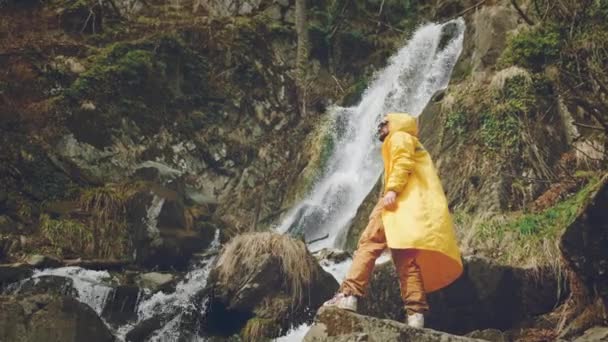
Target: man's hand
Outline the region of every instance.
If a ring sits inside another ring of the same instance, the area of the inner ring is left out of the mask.
[[[396,192],[392,191],[388,191],[384,196],[383,200],[384,208],[388,210],[392,210],[396,209],[397,205],[396,199],[397,195]]]

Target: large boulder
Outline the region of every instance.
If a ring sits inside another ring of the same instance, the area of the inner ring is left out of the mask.
[[[500,265],[480,257],[467,257],[465,262],[463,275],[451,285],[439,291],[430,294],[428,298],[431,309],[426,319],[427,327],[456,334],[464,334],[471,331],[491,328],[505,330],[531,317],[550,312],[566,294],[560,291],[560,285],[554,274],[546,270],[523,269]],[[360,312],[367,315],[404,321],[403,305],[400,296],[397,277],[391,261],[378,266],[372,278],[368,295],[361,303]]]
[[[176,180],[176,184],[170,184],[166,187],[152,183],[142,188],[128,203],[128,209],[129,233],[134,250],[135,260],[138,264],[147,267],[157,267],[161,269],[185,269],[193,255],[206,249],[214,238],[215,230],[215,225],[202,221],[192,222],[202,217],[193,217],[188,210],[183,187]],[[202,219],[208,218],[204,215]]]
[[[239,332],[245,340],[255,341],[276,337],[291,327],[306,322],[310,322],[316,309],[337,290],[338,284],[334,278],[320,267],[303,242],[284,235],[267,232],[244,234],[236,237],[228,243],[218,258],[217,264],[210,274],[208,282],[209,304],[204,322],[205,328],[210,334],[229,335]]]
[[[574,222],[567,228],[561,238],[560,248],[566,261],[583,282],[589,294],[598,294],[603,300],[608,305],[608,209],[608,174],[602,180],[596,192],[591,196],[586,204],[580,211]]]
[[[428,329],[418,329],[410,327],[403,323],[385,319],[360,315],[348,311],[330,307],[324,307],[319,311],[311,328],[304,338],[304,342],[329,342],[366,341],[370,342],[399,341],[438,342],[465,342],[484,341],[477,339],[452,335]]]
[[[36,295],[26,297],[0,296],[0,341],[23,342],[35,342],[39,341],[52,342],[79,342],[83,341],[94,342],[114,342],[114,337],[102,321],[91,308],[70,297],[47,295]]]

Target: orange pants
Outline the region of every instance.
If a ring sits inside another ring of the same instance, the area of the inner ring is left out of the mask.
[[[381,216],[383,206],[381,199],[373,210],[369,218],[369,223],[359,239],[357,250],[354,255],[353,262],[347,275],[339,291],[345,294],[361,297],[365,295],[367,288],[376,260],[387,247],[385,234]],[[408,314],[423,313],[429,309],[419,267],[415,259],[417,251],[413,249],[391,249],[391,254],[399,279],[401,296],[405,304],[405,308]]]

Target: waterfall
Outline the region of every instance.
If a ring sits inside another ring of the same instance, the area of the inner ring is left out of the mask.
[[[380,154],[380,143],[375,135],[377,125],[387,112],[406,112],[418,117],[436,91],[447,88],[452,70],[457,61],[462,50],[465,27],[464,20],[460,18],[441,24],[426,24],[416,31],[410,41],[391,58],[387,67],[377,73],[365,92],[359,104],[350,108],[338,107],[332,108],[329,113],[333,123],[332,135],[334,147],[323,174],[305,199],[289,211],[277,229],[280,233],[303,234],[307,241],[328,237],[310,245],[312,249],[343,246],[349,224],[354,217],[360,205],[376,183],[382,171],[382,162]]]
[[[408,112],[415,116],[419,115],[435,92],[446,87],[452,70],[461,52],[465,27],[463,19],[457,19],[443,24],[428,24],[418,29],[410,41],[391,58],[387,67],[376,74],[358,105],[349,108],[333,107],[328,114],[333,124],[332,134],[334,149],[321,177],[307,197],[287,213],[277,230],[283,233],[302,233],[310,240],[328,235],[326,239],[314,243],[314,250],[326,247],[341,246],[345,232],[360,205],[376,182],[382,170],[382,163],[379,150],[380,145],[375,136],[375,129],[382,116],[389,111]],[[149,341],[180,341],[181,322],[189,313],[201,307],[196,305],[197,296],[205,287],[215,256],[219,249],[219,231],[216,231],[215,238],[208,250],[209,257],[196,264],[171,293],[159,292],[137,302],[137,320],[114,329],[117,338],[122,341],[130,330],[139,323],[156,316],[167,317],[161,327],[150,337]],[[90,306],[101,316],[112,287],[110,283],[111,275],[106,271],[94,271],[73,267],[37,271],[32,278],[37,279],[44,276],[60,276],[72,279],[79,300]],[[156,196],[144,220],[150,235],[158,235],[157,219],[164,200]],[[348,262],[340,265],[330,265],[324,268],[339,278],[343,278]],[[293,334],[279,340],[290,341],[306,332],[307,326],[303,325]]]

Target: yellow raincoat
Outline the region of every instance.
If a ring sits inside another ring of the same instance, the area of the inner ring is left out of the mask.
[[[415,249],[419,251],[416,258],[417,263],[420,267],[423,281],[426,292],[431,292],[445,287],[459,277],[463,270],[459,249],[457,245],[453,224],[443,189],[436,170],[429,155],[417,138],[418,131],[415,119],[406,113],[391,113],[387,115],[389,134],[382,144],[382,154],[384,162],[384,193],[394,190],[397,194],[397,208],[391,211],[384,209],[382,215],[388,248],[397,249]]]

